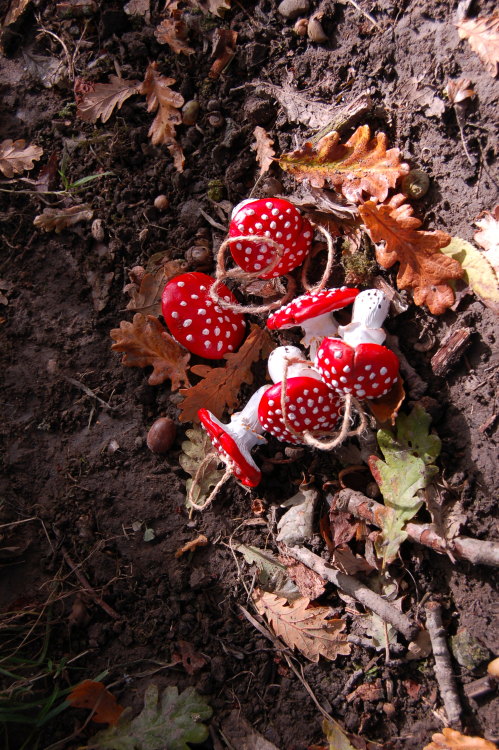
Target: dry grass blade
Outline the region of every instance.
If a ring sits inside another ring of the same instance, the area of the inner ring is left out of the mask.
[[[25,146],[25,140],[21,139],[13,141],[12,139],[6,139],[0,145],[0,170],[6,178],[11,178],[16,174],[33,169],[34,165],[34,161],[40,159],[43,153],[43,149],[33,144]]]
[[[182,150],[175,138],[175,127],[181,123],[181,116],[180,109],[184,103],[184,99],[181,94],[172,90],[169,86],[175,83],[175,79],[165,78],[158,72],[157,63],[153,62],[148,67],[145,79],[139,92],[146,96],[148,112],[158,112],[148,132],[154,146],[162,144],[167,146],[174,159],[174,163],[178,172],[183,171],[184,159]]]
[[[345,622],[338,619],[327,619],[331,613],[331,609],[327,607],[315,607],[308,609],[310,600],[306,598],[297,599],[290,605],[287,600],[268,592],[264,592],[257,589],[253,595],[254,602],[259,614],[265,616],[271,624],[277,636],[282,638],[286,644],[292,648],[296,648],[307,658],[313,662],[318,662],[321,655],[330,660],[335,660],[338,655],[349,655],[351,648],[342,632],[345,627]]]
[[[386,199],[389,188],[394,188],[398,179],[409,171],[409,165],[400,162],[400,150],[396,148],[387,150],[387,136],[382,132],[371,138],[369,126],[365,125],[358,128],[348,141],[342,145],[340,141],[341,135],[336,131],[329,133],[316,143],[305,143],[303,147],[281,157],[279,161],[281,168],[292,174],[299,180],[307,179],[313,187],[320,188],[326,186],[330,186],[354,203],[360,202],[364,193],[381,201]]]
[[[493,76],[497,76],[499,65],[499,10],[488,16],[482,16],[475,19],[465,19],[458,22],[457,26],[459,35],[461,39],[467,39],[473,51],[479,56],[487,71]]]
[[[177,390],[183,385],[189,385],[186,367],[190,356],[166,331],[157,318],[136,313],[132,323],[122,321],[119,328],[111,330],[110,334],[113,341],[112,350],[125,353],[121,364],[128,367],[140,367],[153,366],[153,371],[148,380],[150,385],[158,385],[170,378],[172,390]]]
[[[86,122],[94,123],[100,118],[103,123],[107,122],[111,116],[115,108],[120,109],[124,102],[132,95],[139,93],[140,89],[140,81],[128,81],[113,75],[109,76],[109,83],[98,83],[92,86],[92,90],[84,92],[78,104],[77,111],[77,115]]]
[[[376,244],[376,259],[383,268],[390,268],[398,261],[400,265],[397,276],[398,289],[412,289],[415,303],[420,306],[426,304],[432,314],[439,315],[454,303],[454,291],[445,281],[460,278],[463,274],[463,270],[459,262],[438,251],[450,243],[450,236],[442,231],[420,231],[421,221],[412,215],[412,207],[404,202],[406,196],[396,195],[387,204],[379,205],[369,200],[358,208],[371,240]]]
[[[255,152],[256,150],[256,159],[260,167],[260,175],[264,174],[268,172],[274,160],[275,152],[273,148],[274,142],[265,129],[257,125],[253,132],[255,138],[255,142],[252,147]]]
[[[39,228],[46,232],[53,231],[58,234],[65,229],[82,221],[87,221],[91,220],[93,216],[93,212],[88,204],[82,204],[66,208],[45,208],[42,214],[36,216],[33,222],[34,226]]]

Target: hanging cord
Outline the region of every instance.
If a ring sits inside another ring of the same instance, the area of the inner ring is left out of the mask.
[[[212,502],[220,489],[234,473],[234,466],[232,461],[214,452],[209,452],[201,462],[193,478],[187,497],[187,502],[193,509],[201,511],[207,508]],[[193,499],[194,489],[199,486],[199,479],[202,473],[209,463],[215,459],[225,464],[226,469],[223,475],[219,481],[203,503],[201,504],[196,503]]]
[[[307,277],[312,259],[311,253],[307,256],[303,264],[301,272],[301,283],[303,288],[308,292],[319,292],[324,289],[331,273],[334,261],[334,248],[332,236],[326,228],[321,225],[311,222],[313,228],[323,234],[326,240],[327,246],[327,263],[322,277],[318,284],[312,285],[308,282]]]
[[[311,366],[311,362],[294,357],[285,359],[283,376],[281,383],[281,403],[282,419],[286,429],[303,443],[320,450],[330,451],[344,442],[346,438],[357,436],[363,433],[367,426],[367,418],[366,413],[358,400],[350,394],[345,394],[344,401],[343,418],[339,432],[335,433],[320,431],[312,432],[308,430],[301,432],[296,431],[290,422],[288,417],[286,393],[289,367],[293,364],[302,364]],[[354,430],[349,430],[350,422],[352,415],[352,406],[354,406],[360,417],[359,425]],[[316,435],[324,436],[329,435],[330,439],[326,440],[318,440]]]

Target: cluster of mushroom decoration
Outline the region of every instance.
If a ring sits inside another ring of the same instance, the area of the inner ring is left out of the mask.
[[[253,447],[267,442],[266,433],[283,442],[329,448],[336,443],[320,442],[335,430],[343,413],[342,440],[348,433],[351,402],[377,398],[389,392],[398,378],[398,359],[392,351],[383,345],[386,336],[382,326],[388,311],[389,303],[384,293],[377,289],[361,290],[344,287],[312,290],[296,298],[270,315],[267,320],[268,329],[274,331],[300,326],[303,331],[302,348],[287,345],[276,347],[268,359],[268,373],[273,385],[264,385],[255,392],[241,411],[233,414],[226,425],[206,408],[199,409],[198,416],[220,458],[239,482],[246,487],[256,487],[261,479],[261,473],[251,454]],[[301,264],[310,252],[314,230],[310,222],[289,202],[279,197],[244,201],[234,208],[229,229],[228,246],[234,261],[244,274],[254,278],[271,279],[288,273]],[[219,280],[196,271],[175,277],[166,285],[162,297],[162,314],[175,339],[193,353],[209,359],[218,359],[239,346],[244,336],[245,320],[234,294]],[[339,326],[332,313],[353,303],[351,323]]]

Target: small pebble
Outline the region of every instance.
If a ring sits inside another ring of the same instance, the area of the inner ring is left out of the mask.
[[[284,17],[290,20],[293,20],[297,18],[301,15],[307,14],[310,8],[310,4],[309,0],[283,0],[278,7],[278,12]]]
[[[167,209],[169,205],[169,200],[167,196],[163,194],[157,196],[154,200],[154,207],[158,210],[162,211]]]
[[[96,241],[101,242],[104,240],[104,228],[102,219],[95,219],[92,223],[91,228],[91,232],[92,236]]]
[[[176,426],[174,421],[167,417],[161,417],[154,422],[149,431],[147,437],[147,446],[152,452],[160,455],[168,452],[171,448],[175,440],[176,434]]]

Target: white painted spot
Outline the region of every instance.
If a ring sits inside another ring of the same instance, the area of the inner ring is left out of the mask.
[[[185,286],[185,282],[184,281],[180,281],[178,282],[177,283],[178,287],[183,287]]]

